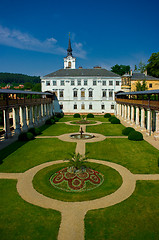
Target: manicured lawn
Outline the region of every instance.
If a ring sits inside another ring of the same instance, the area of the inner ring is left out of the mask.
[[[52,175],[61,169],[68,166],[68,163],[63,163],[65,164],[60,164],[53,166],[48,167],[43,169],[36,174],[33,180],[33,184],[35,189],[41,193],[49,197],[64,201],[82,201],[96,199],[112,193],[117,190],[122,183],[122,179],[118,172],[113,169],[103,165],[90,163],[87,163],[88,166],[93,169],[98,171],[99,172],[104,175],[105,180],[101,185],[96,188],[92,190],[81,192],[66,192],[62,190],[56,188],[52,186],[49,180]]]
[[[104,122],[108,122],[108,118],[104,118],[104,116],[101,116],[95,115],[94,118],[87,118],[87,120],[99,121]],[[77,120],[77,121],[81,119],[82,118],[75,118],[72,116],[65,116],[58,121],[60,122],[64,122]]]
[[[159,240],[159,181],[139,181],[135,190],[132,196],[123,202],[114,206],[103,209],[98,210],[90,211],[86,214],[85,221],[85,228],[86,226],[85,234],[86,240],[90,240],[94,239],[94,235],[96,240]]]
[[[58,232],[61,220],[61,216],[60,212],[54,210],[48,209],[44,209],[33,205],[26,202],[21,198],[17,192],[16,187],[16,180],[0,180],[1,197],[0,198],[0,240],[20,240],[24,239],[31,240],[42,240],[46,239],[48,240],[57,239]]]
[[[120,136],[124,135],[122,133],[122,131],[125,127],[121,124],[115,124],[107,123],[103,123],[103,124],[92,126],[87,126],[86,128],[87,132],[95,133],[99,133],[104,135],[107,136]]]
[[[3,162],[0,166],[0,172],[23,172],[29,169],[30,168],[45,162],[56,160],[64,159],[67,157],[69,157],[69,153],[71,153],[75,151],[75,149],[76,143],[72,143],[60,141],[59,139],[35,139],[24,144],[24,143],[20,142],[16,142],[4,149],[0,151],[0,158]]]
[[[158,161],[159,155],[159,151],[145,141],[131,141],[127,139],[107,139],[103,141],[95,143],[87,143],[86,145],[86,149],[89,153],[89,158],[93,158],[98,159],[105,160],[123,165],[124,166],[129,169],[132,173],[148,173],[152,174],[155,173],[159,173]]]
[[[46,129],[43,131],[41,135],[44,136],[58,136],[65,133],[78,132],[79,130],[79,126],[71,126],[64,123],[58,123],[60,124],[56,123],[58,124],[54,124],[50,126]]]
[[[73,121],[75,118],[72,116],[65,116],[58,121],[60,122],[64,122]]]

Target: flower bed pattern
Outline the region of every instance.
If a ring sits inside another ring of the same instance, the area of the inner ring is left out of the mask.
[[[97,171],[94,170],[89,168],[85,169],[85,171],[81,172],[81,171],[73,173],[69,171],[69,168],[64,168],[54,174],[50,177],[50,183],[56,188],[66,191],[70,192],[73,191],[86,191],[91,190],[99,186],[103,183],[104,179],[103,175]]]

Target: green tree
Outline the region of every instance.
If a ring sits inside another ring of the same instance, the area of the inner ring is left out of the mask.
[[[139,80],[136,84],[136,91],[142,91],[142,86],[140,81]]]
[[[139,70],[137,69],[137,65],[134,66],[134,71],[135,71]]]
[[[145,79],[144,81],[143,79],[142,84],[139,80],[136,84],[136,91],[146,91],[148,89],[147,84]]]
[[[26,82],[24,85],[24,89],[31,90],[32,88],[32,84],[30,82]]]
[[[32,91],[41,92],[41,84],[39,83],[37,83],[33,86]]]
[[[148,61],[147,68],[146,66],[148,74],[155,77],[159,78],[159,52],[155,53],[152,53],[152,54]]]
[[[116,65],[111,67],[111,71],[117,74],[121,75],[121,76],[130,71],[130,66],[128,65],[120,65],[116,64]]]
[[[141,61],[140,61],[138,66],[138,70],[142,73],[146,70],[146,64]]]

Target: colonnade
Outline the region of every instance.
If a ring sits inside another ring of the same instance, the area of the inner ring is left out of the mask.
[[[13,121],[13,126],[14,130],[13,133],[14,135],[18,135],[22,132],[26,132],[29,128],[36,127],[37,127],[44,124],[46,120],[50,118],[54,114],[53,101],[52,101],[48,103],[42,103],[34,105],[30,105],[26,106],[25,105],[21,106],[13,106],[12,108],[8,107],[3,110],[4,116],[4,122],[5,138],[9,138],[12,134],[11,134],[9,118],[9,115],[12,111]]]
[[[142,106],[134,105],[129,104],[117,103],[116,113],[118,117],[120,117],[125,121],[138,128],[142,131],[145,131],[149,134],[147,135],[156,134],[158,137],[159,135],[159,110],[156,110],[148,108]]]

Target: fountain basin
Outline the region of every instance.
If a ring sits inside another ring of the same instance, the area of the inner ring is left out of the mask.
[[[77,134],[72,134],[69,136],[73,139],[80,139],[78,140],[82,139],[80,140],[85,139],[90,139],[96,136],[92,135],[92,134],[83,133],[82,135],[79,133],[75,133]]]

